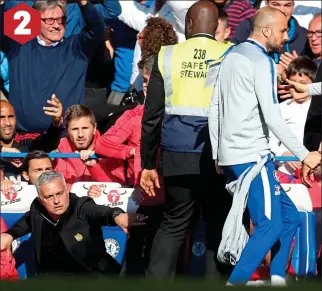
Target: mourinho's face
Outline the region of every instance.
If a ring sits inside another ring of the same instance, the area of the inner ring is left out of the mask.
[[[57,178],[50,182],[42,185],[40,187],[39,199],[41,203],[45,208],[51,217],[52,216],[58,218],[65,213],[69,205],[69,194],[66,186],[62,180]]]
[[[94,133],[96,129],[96,123],[94,126],[92,123],[90,117],[82,117],[80,118],[74,119],[69,122],[67,131],[68,133],[68,137],[70,141],[75,147],[78,151],[83,150],[87,150],[92,143],[94,138]]]
[[[45,10],[41,12],[41,35],[45,40],[46,41],[50,43],[54,43],[60,41],[63,37],[65,33],[66,18],[63,11],[60,7],[54,7],[56,8],[49,9],[45,9]]]

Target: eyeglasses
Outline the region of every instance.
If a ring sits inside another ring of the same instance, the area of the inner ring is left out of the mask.
[[[312,38],[314,34],[315,35],[318,37],[321,37],[322,35],[322,30],[318,30],[316,31],[309,31],[307,32],[307,36],[308,38]]]
[[[41,19],[45,24],[50,25],[54,24],[54,23],[56,20],[59,25],[67,23],[66,22],[66,18],[64,15],[63,17],[53,18],[43,18]]]

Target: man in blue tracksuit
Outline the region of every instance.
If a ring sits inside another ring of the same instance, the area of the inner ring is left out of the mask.
[[[71,35],[75,35],[80,33],[84,27],[85,23],[80,9],[77,0],[73,1],[68,1],[67,6],[67,15],[66,30],[65,37],[69,37]],[[103,1],[98,1],[95,5],[96,8],[105,20],[106,20],[118,17],[121,13],[121,7],[118,0],[105,0]],[[22,0],[16,1],[18,0],[6,0],[4,6],[5,4],[5,11],[6,11],[15,6],[23,2],[29,5],[29,6],[33,6],[34,1]]]
[[[279,53],[275,52],[273,55],[275,62],[278,63],[280,53],[288,52],[291,53],[294,51],[296,51],[298,55],[308,52],[308,48],[307,37],[306,35],[307,31],[304,27],[300,26],[296,19],[292,15],[294,11],[294,0],[280,1],[276,1],[268,0],[266,2],[266,6],[278,9],[282,11],[287,16],[288,24],[288,41],[281,49]],[[252,23],[255,18],[249,18],[240,23],[235,32],[230,42],[237,44],[241,43],[247,39],[251,33]]]
[[[254,19],[251,35],[249,39],[232,50],[223,61],[212,102],[209,119],[209,127],[214,157],[223,170],[226,177],[229,181],[234,181],[264,158],[268,160],[252,181],[250,185],[247,205],[255,230],[246,245],[238,262],[229,278],[228,285],[245,284],[262,261],[267,253],[272,249],[271,274],[271,285],[285,285],[285,273],[292,240],[299,223],[299,217],[298,212],[294,204],[283,190],[276,175],[268,141],[270,129],[299,160],[312,169],[318,166],[322,156],[317,152],[309,153],[307,149],[301,144],[290,130],[280,113],[277,92],[276,68],[273,61],[267,54],[278,50],[284,42],[288,40],[287,31],[287,18],[279,10],[269,7],[265,7],[257,12]]]

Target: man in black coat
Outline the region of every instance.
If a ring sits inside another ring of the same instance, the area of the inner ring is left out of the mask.
[[[29,211],[13,226],[8,231],[1,235],[1,250],[6,249],[10,251],[13,240],[30,233],[34,236],[34,246],[36,269],[36,274],[64,274],[69,273],[74,274],[113,273],[117,272],[116,263],[106,252],[101,226],[110,225],[119,225],[126,233],[129,227],[144,225],[144,220],[147,218],[138,214],[128,214],[119,208],[112,208],[98,205],[89,197],[78,197],[72,193],[68,193],[65,181],[60,172],[44,172],[37,180],[35,185],[39,196],[33,202]]]
[[[322,95],[318,95],[316,96],[312,96],[310,107],[308,113],[304,133],[304,144],[307,149],[311,151],[314,151],[318,149],[320,144],[322,140],[321,116],[322,108]],[[316,82],[322,82],[322,64],[320,64],[315,81]]]

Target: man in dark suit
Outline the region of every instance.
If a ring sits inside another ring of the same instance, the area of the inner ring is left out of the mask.
[[[65,181],[60,172],[44,172],[37,180],[35,185],[39,196],[33,202],[29,211],[13,226],[1,236],[1,250],[6,249],[10,252],[13,240],[29,233],[33,234],[36,268],[36,274],[70,273],[75,274],[98,273],[115,273],[119,271],[115,261],[106,252],[101,227],[105,225],[119,225],[126,233],[129,227],[144,225],[144,220],[147,218],[138,214],[128,214],[119,208],[112,208],[98,205],[89,197],[78,197],[72,193],[68,193]]]

